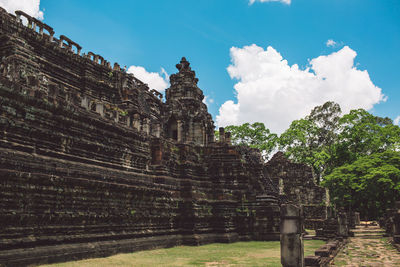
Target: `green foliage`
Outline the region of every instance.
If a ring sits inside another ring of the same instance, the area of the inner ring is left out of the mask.
[[[348,161],[353,161],[363,156],[381,152],[388,150],[394,150],[399,149],[400,139],[400,128],[392,123],[391,119],[376,117],[362,109],[349,111],[351,112],[343,116],[340,120],[341,134],[340,132],[338,146],[341,152],[338,156],[343,157]]]
[[[285,151],[286,155],[295,162],[305,163],[313,167],[314,171],[319,179],[328,169],[330,169],[332,164],[331,160],[333,152],[333,146],[339,137],[337,133],[339,127],[338,123],[340,118],[341,108],[337,103],[331,102],[326,102],[325,104],[316,107],[311,111],[310,115],[303,119],[293,121],[289,128],[279,138],[280,149]]]
[[[392,119],[377,117],[362,109],[352,110],[347,114],[341,116],[341,107],[336,103],[327,101],[324,105],[315,107],[307,117],[292,122],[289,128],[279,136],[270,132],[262,123],[245,124],[238,126],[227,126],[226,131],[231,131],[233,143],[247,145],[251,147],[260,149],[267,158],[278,146],[292,161],[311,165],[319,180],[330,189],[332,199],[335,204],[360,211],[368,210],[369,214],[363,214],[371,218],[375,218],[391,205],[395,199],[400,197],[399,172],[398,160],[400,151],[400,127],[392,124]]]
[[[270,156],[271,152],[275,150],[278,142],[278,138],[277,134],[271,133],[269,129],[267,129],[263,123],[256,122],[252,124],[246,123],[239,126],[227,126],[225,129],[226,132],[231,132],[231,139],[234,144],[239,145],[247,145],[253,148],[257,148],[262,152],[264,157],[267,158]]]
[[[296,162],[306,163],[313,167],[317,177],[321,179],[324,175],[328,175],[337,167],[353,162],[361,157],[389,150],[400,150],[400,128],[392,124],[392,121],[388,118],[382,118],[374,116],[363,109],[351,110],[350,113],[340,117],[341,110],[339,104],[332,102],[328,102],[323,105],[315,107],[310,114],[303,119],[293,121],[289,128],[279,138],[280,149],[284,151],[289,158]]]
[[[348,209],[356,210],[360,211],[362,216],[366,216],[370,219],[375,219],[382,215],[386,209],[394,206],[394,201],[400,197],[400,152],[388,150],[383,152],[361,157],[352,163],[344,165],[333,170],[331,174],[327,175],[322,183],[325,186],[329,188],[332,200],[335,204]]]

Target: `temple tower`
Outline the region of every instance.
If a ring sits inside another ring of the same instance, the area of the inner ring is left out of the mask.
[[[190,64],[184,56],[176,66],[179,72],[170,76],[170,82],[171,86],[166,91],[166,99],[165,132],[167,137],[182,143],[193,143],[199,145],[206,145],[209,143],[214,141],[214,123],[212,120],[211,116],[208,112],[207,107],[203,102],[204,96],[202,90],[197,85],[198,80],[193,70],[191,70]]]

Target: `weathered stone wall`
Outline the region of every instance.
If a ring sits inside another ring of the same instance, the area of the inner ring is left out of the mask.
[[[243,151],[227,142],[213,143],[213,124],[202,99],[194,73],[183,59],[170,89],[167,103],[162,102],[160,94],[114,64],[114,68],[100,56],[93,53],[82,55],[80,46],[66,37],[55,38],[52,28],[22,13],[11,15],[0,9],[0,264],[13,266],[109,255],[116,253],[183,244],[197,244],[255,239],[279,239],[279,209],[276,195],[266,186],[260,154],[256,151]],[[28,17],[28,27],[22,24],[18,16]],[[173,95],[184,90],[193,92],[187,96]],[[194,102],[198,106],[196,110],[189,110]],[[171,119],[177,120],[175,137],[175,127]]]
[[[327,216],[327,207],[329,204],[329,195],[326,189],[316,184],[315,176],[312,170],[312,168],[304,164],[294,163],[287,159],[282,152],[278,152],[272,157],[270,161],[265,164],[264,169],[264,176],[270,179],[279,190],[279,194],[289,202],[303,206],[305,218],[305,228],[317,229],[322,222]]]

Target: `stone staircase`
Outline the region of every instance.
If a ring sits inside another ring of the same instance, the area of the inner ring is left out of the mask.
[[[367,227],[364,225],[359,225],[361,226],[356,226],[356,229],[353,229],[352,232],[354,233],[354,237],[366,239],[378,239],[382,238],[385,234],[385,232],[383,229],[376,225],[367,225]]]

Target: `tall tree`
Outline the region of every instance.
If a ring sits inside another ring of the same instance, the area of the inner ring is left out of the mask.
[[[225,127],[225,131],[231,132],[231,139],[234,144],[241,145],[247,145],[253,148],[258,148],[262,153],[264,158],[268,159],[271,153],[275,150],[277,146],[278,138],[277,134],[271,133],[269,129],[265,127],[264,123],[257,122],[252,124],[247,123],[237,126],[229,126]]]
[[[280,149],[284,150],[287,156],[291,159],[297,162],[306,163],[312,166],[319,180],[326,170],[332,168],[332,154],[335,152],[333,146],[337,140],[338,132],[338,123],[340,118],[341,110],[340,106],[337,103],[329,101],[324,104],[313,109],[310,114],[303,119],[293,121],[288,130],[285,131],[280,137],[279,141],[280,145]]]
[[[337,157],[342,159],[340,161],[346,160],[348,162],[354,161],[363,156],[381,152],[388,150],[395,150],[400,148],[400,127],[393,125],[392,121],[388,118],[377,117],[362,109],[358,109],[356,110],[352,110],[339,120],[340,130],[337,146],[338,152]]]

